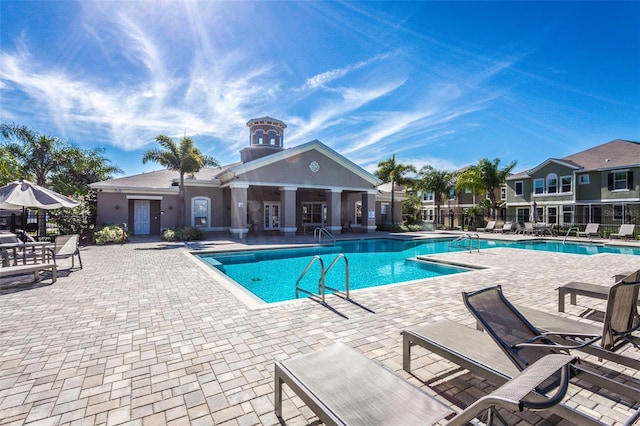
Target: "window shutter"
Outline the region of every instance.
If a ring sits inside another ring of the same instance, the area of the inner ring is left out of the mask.
[[[633,180],[633,171],[628,171],[627,174],[627,187],[629,190],[633,190],[634,189]]]
[[[609,173],[608,176],[608,190],[613,190],[613,173]]]

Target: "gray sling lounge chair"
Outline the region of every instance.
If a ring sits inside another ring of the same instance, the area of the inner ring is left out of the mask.
[[[640,350],[640,335],[635,334],[640,328],[640,317],[638,313],[637,303],[640,290],[640,269],[621,279],[608,289],[607,305],[602,328],[556,315],[525,308],[513,308],[537,329],[541,332],[547,332],[547,337],[560,345],[572,345],[574,349],[627,366],[636,370],[640,370],[640,359],[622,355],[616,352],[629,344]],[[504,295],[499,291],[499,298],[506,301]],[[585,344],[585,338],[591,340],[591,344]],[[498,309],[511,309],[506,306]]]
[[[433,424],[451,416],[454,412],[437,400],[377,363],[344,344],[337,344],[318,351],[275,363],[275,413],[282,420],[282,385],[286,383],[326,425],[396,425]],[[546,409],[559,403],[567,392],[569,378],[569,366],[576,360],[567,355],[555,354],[544,358],[492,393],[480,399],[449,421],[447,425],[464,425],[486,412],[490,421],[497,406],[520,412],[524,409]],[[560,370],[561,384],[553,397],[546,397],[536,391],[537,386]]]
[[[49,249],[53,259],[53,263],[57,263],[57,259],[72,258],[72,264],[71,268],[74,268],[74,256],[77,256],[79,261],[80,269],[82,269],[82,263],[78,246],[79,242],[79,234],[74,234],[70,235],[57,235],[54,242],[54,248]]]
[[[500,286],[495,286],[468,293],[463,292],[464,303],[481,326],[520,371],[540,358],[551,353],[565,353],[570,350],[585,348],[604,338],[603,336],[583,335],[579,333],[568,333],[542,332],[531,324],[504,296]],[[623,386],[593,371],[574,366],[573,371],[586,381],[637,401],[640,400],[640,387]],[[559,336],[563,339],[561,344],[556,340]],[[635,299],[632,303],[635,309]]]

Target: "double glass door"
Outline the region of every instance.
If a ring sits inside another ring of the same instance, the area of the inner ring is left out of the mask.
[[[265,203],[264,208],[264,230],[274,230],[280,228],[279,213],[280,206],[279,203]]]

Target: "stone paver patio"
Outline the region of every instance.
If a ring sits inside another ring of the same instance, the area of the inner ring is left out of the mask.
[[[57,283],[47,286],[0,287],[0,425],[117,424],[163,425],[195,424],[280,425],[273,411],[273,362],[343,341],[458,410],[493,388],[487,382],[424,350],[414,349],[413,376],[402,370],[401,329],[446,318],[472,327],[475,323],[461,301],[461,292],[501,283],[509,300],[517,304],[557,313],[557,285],[573,280],[610,284],[615,273],[640,269],[640,256],[603,254],[588,256],[500,248],[436,255],[442,259],[487,267],[473,272],[354,292],[351,297],[370,311],[331,295],[327,300],[342,316],[308,299],[252,309],[232,294],[190,254],[184,244],[162,242],[149,239],[136,239],[125,245],[89,246],[82,249],[84,270],[63,271],[72,263],[64,261]],[[608,424],[622,424],[639,406],[612,399],[581,388],[572,389],[572,403]],[[224,250],[284,243],[309,242],[309,237],[283,238],[267,237],[236,241],[220,238],[197,245],[208,250]],[[287,389],[283,408],[286,424],[303,425],[316,421],[311,411]],[[508,419],[523,424],[565,424],[561,418],[545,412],[522,414]],[[604,310],[604,302],[580,297],[577,306],[568,305],[565,315],[579,320],[589,306]],[[592,360],[640,382],[640,372]],[[625,354],[640,358],[640,351],[627,347]]]

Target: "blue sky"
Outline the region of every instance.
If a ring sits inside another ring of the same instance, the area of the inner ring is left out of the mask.
[[[500,158],[503,164],[517,160],[516,172],[533,167],[550,157],[559,158],[614,139],[640,140],[640,2],[468,2],[192,1],[1,1],[0,11],[0,122],[25,125],[85,148],[106,148],[106,156],[128,175],[161,168],[156,164],[141,165],[142,152],[157,146],[153,138],[164,133],[178,140],[187,133],[201,150],[225,164],[239,161],[239,150],[249,144],[248,119],[267,115],[286,122],[285,145],[289,148],[316,138],[369,171],[395,153],[398,161],[420,167],[426,164],[451,171],[486,158]]]

